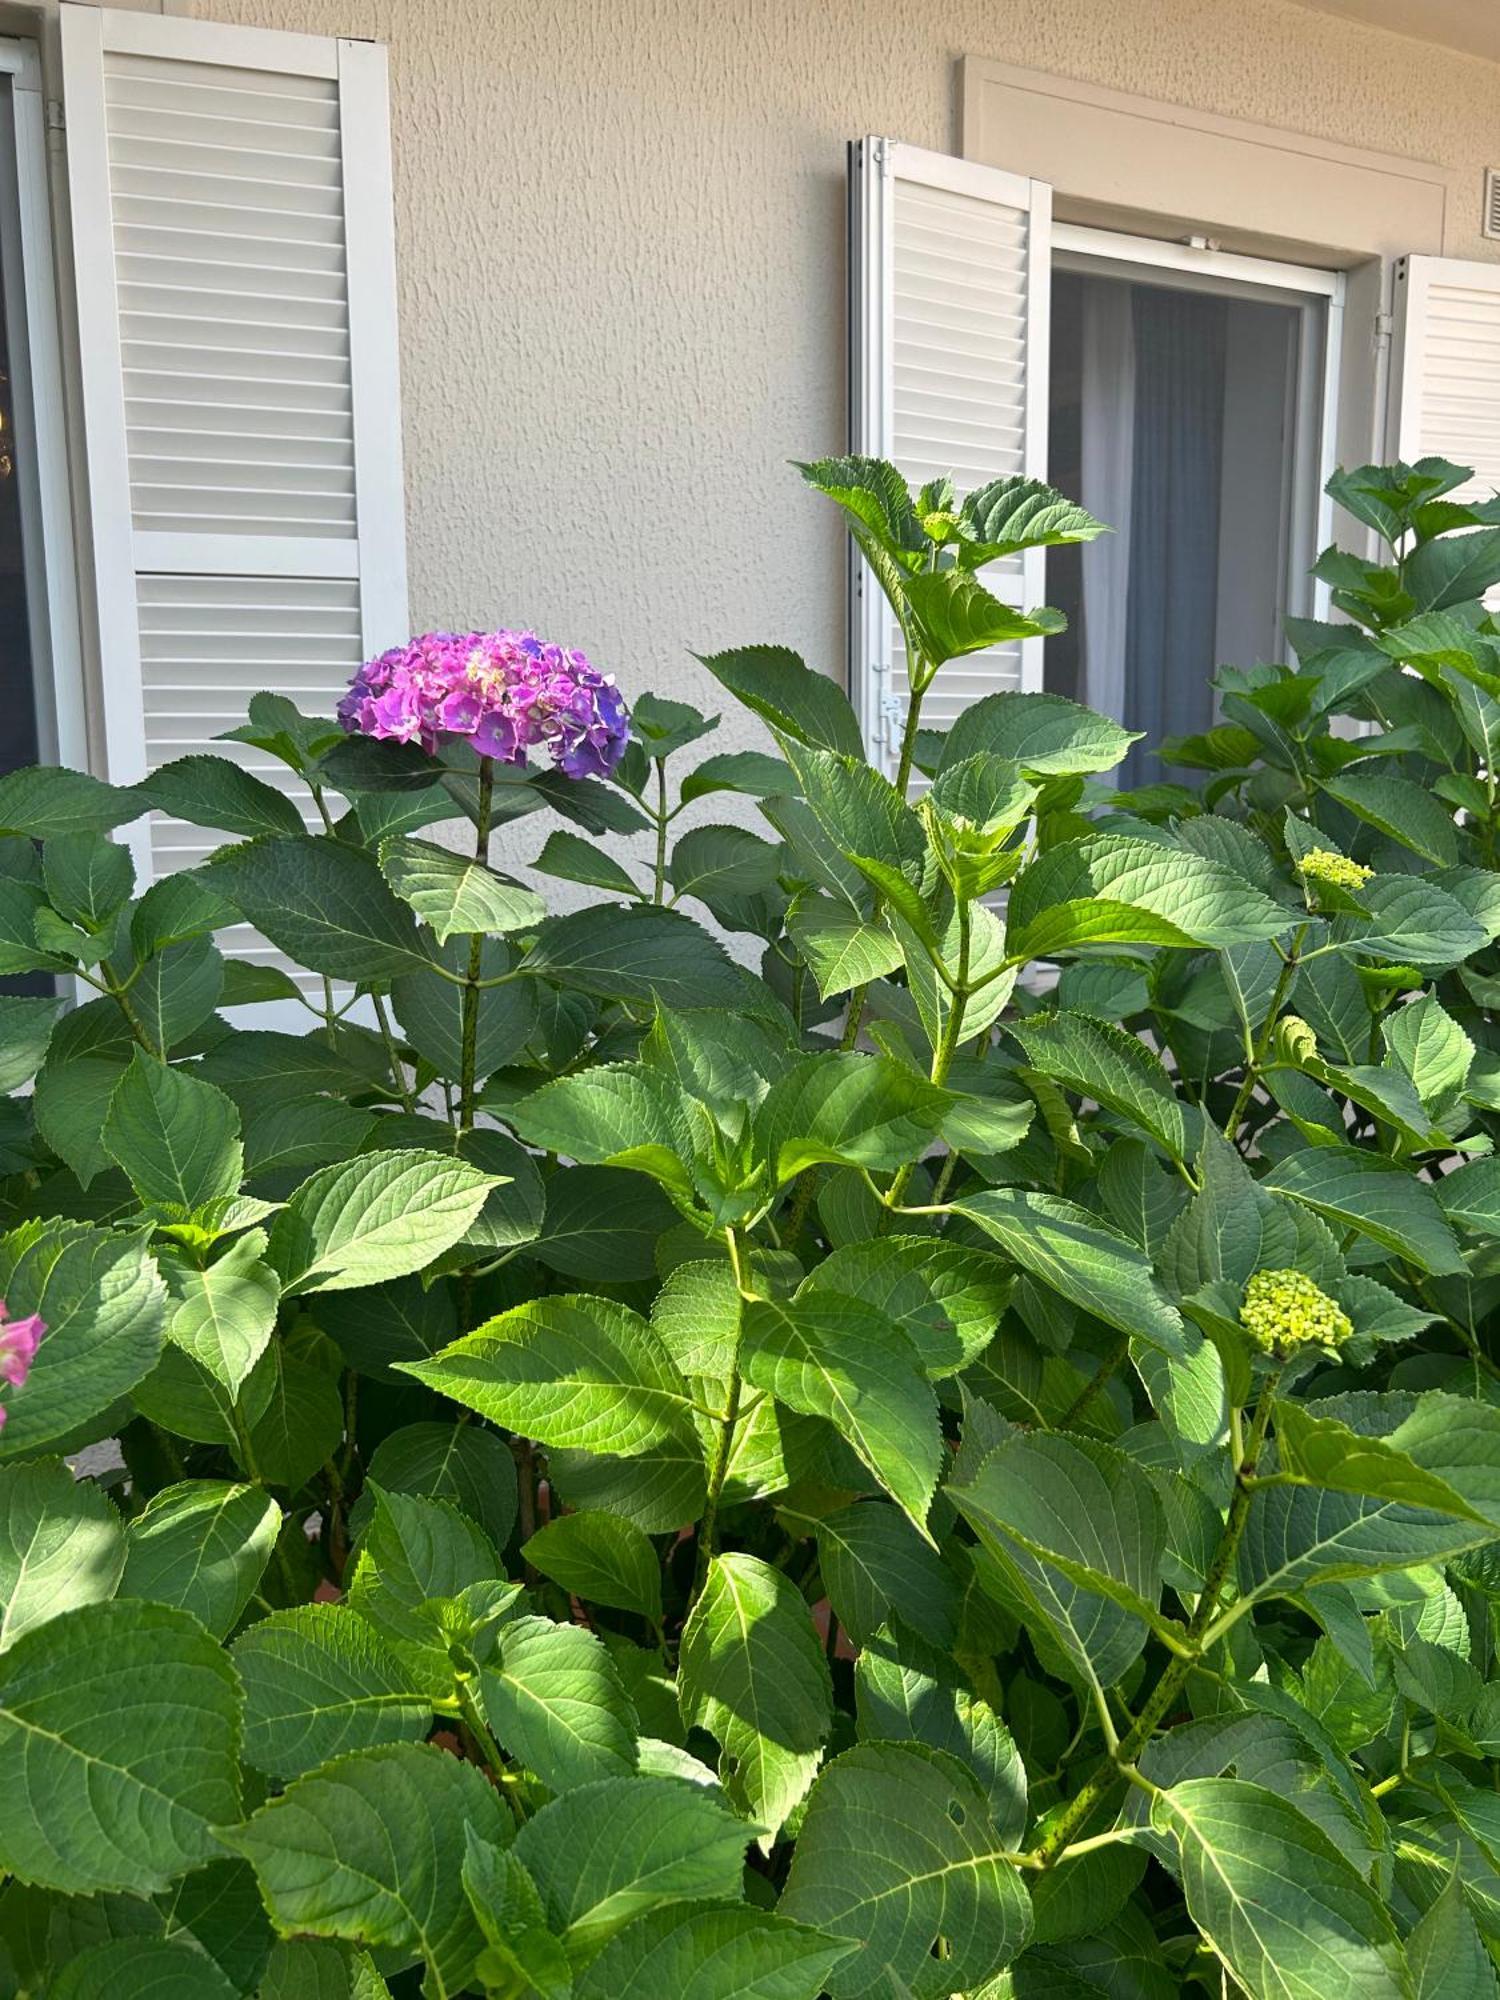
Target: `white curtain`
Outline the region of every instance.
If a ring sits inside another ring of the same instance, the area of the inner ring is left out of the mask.
[[[1115,531],[1084,548],[1081,565],[1085,654],[1081,699],[1088,705],[1119,720],[1125,718],[1127,639],[1135,414],[1135,344],[1130,286],[1087,279],[1082,286],[1080,471],[1081,504]]]

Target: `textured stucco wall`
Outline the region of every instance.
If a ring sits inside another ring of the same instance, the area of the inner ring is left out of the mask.
[[[1392,153],[1442,161],[1453,173],[1449,252],[1477,256],[1480,169],[1500,157],[1500,66],[1271,0],[497,0],[164,0],[164,10],[251,24],[380,38],[391,45],[413,620],[528,622],[585,647],[627,684],[710,698],[689,653],[757,639],[792,643],[828,671],[842,671],[842,557],[835,526],[784,465],[844,444],[843,141],[868,130],[955,150],[958,56],[983,55]]]

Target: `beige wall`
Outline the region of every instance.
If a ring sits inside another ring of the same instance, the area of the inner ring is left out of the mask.
[[[844,444],[843,141],[868,130],[955,151],[959,56],[986,56],[1444,165],[1452,174],[1445,248],[1455,255],[1496,254],[1477,234],[1481,168],[1500,159],[1500,66],[1272,0],[165,0],[165,12],[386,40],[391,45],[413,620],[525,622],[584,647],[631,688],[653,685],[708,700],[706,680],[686,654],[759,639],[791,643],[830,672],[843,670],[842,564],[836,529],[784,463]]]

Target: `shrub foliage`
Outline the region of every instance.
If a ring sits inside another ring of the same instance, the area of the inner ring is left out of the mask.
[[[841,510],[893,607],[912,696],[893,780],[869,763],[844,694],[784,649],[752,646],[705,664],[769,729],[776,751],[712,752],[713,717],[645,694],[612,779],[544,773],[353,735],[262,694],[237,732],[311,793],[314,835],[286,791],[222,757],[186,757],[129,791],[53,768],[0,779],[0,972],[75,980],[93,997],[0,999],[0,1368],[0,1992],[62,2000],[374,2000],[382,1994],[527,2000],[1161,2000],[1178,1993],[1274,2000],[1490,2000],[1500,1945],[1500,1354],[1499,629],[1481,600],[1500,579],[1500,509],[1454,500],[1465,474],[1436,460],[1339,475],[1334,494],[1383,552],[1320,559],[1339,622],[1291,622],[1295,663],[1222,670],[1218,726],[1159,749],[1178,781],[1115,789],[1128,731],[1052,694],[993,694],[940,736],[921,728],[922,696],[952,658],[1057,629],[980,580],[1018,550],[1098,532],[1059,494],[1011,479],[964,498],[853,458],[802,468]],[[208,863],[138,890],[120,830],[152,809],[224,836]],[[568,885],[566,914],[488,863],[496,826],[549,813],[533,874]],[[303,1031],[239,1012],[275,1000]]]

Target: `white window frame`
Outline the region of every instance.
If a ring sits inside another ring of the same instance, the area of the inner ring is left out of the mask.
[[[42,65],[36,43],[0,37],[0,75],[10,79],[14,149],[0,157],[0,264],[10,318],[11,404],[40,756],[43,761],[87,767],[88,745],[66,437],[62,354],[54,271]]]
[[[1053,222],[1053,268],[1140,279],[1156,272],[1186,289],[1300,305],[1297,412],[1295,417],[1285,605],[1289,615],[1325,619],[1330,611],[1330,587],[1307,574],[1309,565],[1334,539],[1334,503],[1324,489],[1336,466],[1346,279],[1343,272],[1221,251],[1204,244],[1185,244],[1082,225]]]

